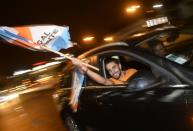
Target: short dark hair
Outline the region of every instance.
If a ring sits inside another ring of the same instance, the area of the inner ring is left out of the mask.
[[[114,63],[118,64],[120,63],[119,59],[114,58],[110,57],[109,57],[105,59],[105,65],[106,65],[111,62],[116,62]]]
[[[113,62],[117,64],[121,64],[120,63],[119,59],[110,57],[107,57],[104,62],[105,62],[105,70],[108,63]],[[111,76],[107,70],[106,69],[106,73],[108,78],[111,77]]]

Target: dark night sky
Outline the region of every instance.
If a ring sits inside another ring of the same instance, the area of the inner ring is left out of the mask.
[[[0,26],[15,26],[35,24],[45,24],[68,25],[70,28],[71,40],[80,43],[80,39],[85,35],[89,33],[96,35],[97,38],[101,38],[110,33],[113,33],[134,21],[134,18],[130,18],[124,11],[127,6],[132,0],[69,0],[38,0],[8,1],[4,0],[4,3],[1,2],[0,15]],[[23,69],[27,69],[32,64],[39,61],[46,60],[50,59],[51,56],[56,56],[49,53],[33,52],[29,50],[18,47],[13,46],[0,42],[0,58],[1,62],[0,67],[0,75],[10,75],[15,70]]]

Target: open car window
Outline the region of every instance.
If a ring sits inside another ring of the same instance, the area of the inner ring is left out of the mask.
[[[137,61],[133,59],[126,55],[121,55],[122,54],[118,55],[108,55],[97,57],[99,59],[95,59],[97,60],[92,64],[98,65],[99,69],[100,67],[100,71],[99,74],[108,79],[112,78],[111,77],[107,70],[106,69],[105,64],[105,60],[109,58],[110,57],[117,59],[118,59],[121,65],[122,70],[125,71],[129,69],[134,69],[138,71],[136,72],[147,71],[151,73],[149,74],[152,74],[152,70],[151,70],[150,66],[143,63]],[[108,87],[109,88],[119,88],[119,87],[123,88],[123,87],[127,88],[129,83],[128,82],[130,79],[131,78],[135,75],[135,73],[130,77],[128,78],[125,84],[118,84],[111,86],[107,86],[101,85],[97,83],[91,79],[87,76],[86,78],[87,84],[87,88],[88,86],[93,88],[97,87],[102,88]]]
[[[134,60],[128,56],[124,55],[113,55],[111,56],[107,56],[103,58],[101,58],[102,67],[103,71],[103,76],[106,78],[111,78],[111,77],[107,70],[106,69],[105,64],[105,60],[109,58],[114,58],[118,60],[119,60],[119,61],[121,65],[121,69],[124,71],[128,70],[129,69],[135,69],[139,71],[140,70],[150,70],[150,68],[146,65],[139,62],[135,60]]]
[[[87,61],[87,63],[95,67],[99,68],[98,56],[94,55],[94,56],[87,57],[85,60]],[[96,82],[86,75],[85,77],[85,81],[84,82],[85,86],[99,86],[100,84]],[[93,71],[97,73],[100,73],[102,71],[98,72],[96,70],[90,69]]]

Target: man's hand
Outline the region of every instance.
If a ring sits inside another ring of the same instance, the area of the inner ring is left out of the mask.
[[[82,73],[86,73],[88,71],[88,67],[85,65],[84,65],[82,61],[76,58],[71,58],[71,60],[74,66],[76,66],[81,72]]]

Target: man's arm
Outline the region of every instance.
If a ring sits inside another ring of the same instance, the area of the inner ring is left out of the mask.
[[[113,85],[114,83],[110,80],[105,78],[99,74],[89,69],[87,66],[83,65],[81,61],[75,58],[72,58],[71,60],[74,65],[78,67],[81,72],[86,74],[92,79],[98,83],[105,85]]]
[[[114,83],[110,80],[103,77],[97,73],[89,69],[88,68],[89,67],[85,67],[88,69],[86,69],[85,74],[87,74],[90,78],[94,80],[98,83],[105,85],[113,85]]]

